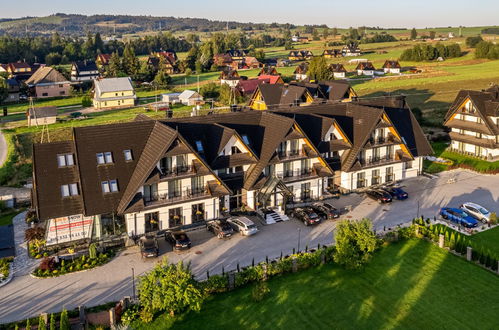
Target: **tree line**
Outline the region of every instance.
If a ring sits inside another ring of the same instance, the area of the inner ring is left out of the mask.
[[[462,52],[460,46],[456,43],[448,45],[445,45],[441,43],[437,43],[435,46],[427,44],[420,45],[416,45],[412,48],[404,50],[400,57],[400,60],[411,61],[429,61],[434,60],[440,57],[444,58],[451,58],[458,57],[462,56]]]
[[[57,33],[55,33],[48,37],[41,36],[37,37],[21,37],[17,38],[8,36],[0,37],[0,63],[5,63],[23,61],[30,63],[40,62],[49,65],[66,64],[74,61],[94,59],[98,53],[111,53],[115,52],[122,54],[124,51],[126,43],[121,41],[113,40],[106,42],[103,41],[100,33],[93,34],[89,33],[85,38],[64,37]],[[186,51],[191,48],[191,43],[186,40],[181,40],[175,37],[170,33],[161,33],[154,36],[147,36],[143,38],[132,40],[128,43],[132,46],[137,55],[145,55],[154,51],[170,49],[180,52]]]

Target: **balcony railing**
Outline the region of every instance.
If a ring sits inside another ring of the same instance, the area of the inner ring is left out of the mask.
[[[183,165],[181,166],[177,166],[169,168],[162,168],[161,171],[162,173],[161,178],[177,177],[182,176],[186,176],[195,174],[195,168],[191,165]]]
[[[301,158],[306,156],[305,152],[303,150],[295,149],[297,150],[279,151],[278,152],[278,156],[280,160],[285,160]]]
[[[386,137],[382,136],[379,136],[375,138],[373,137],[372,136],[369,140],[369,142],[372,146],[377,145],[381,145],[397,143],[401,142],[399,140],[399,139],[394,136],[394,135],[390,133]]]
[[[172,204],[202,197],[210,196],[208,186],[202,186],[204,187],[188,188],[181,190],[177,190],[170,192],[161,194],[159,193],[153,194],[149,196],[144,196],[144,202],[146,206],[155,205],[163,205]]]
[[[392,155],[385,155],[387,156],[379,157],[369,157],[366,159],[359,159],[360,164],[363,166],[379,165],[383,164],[390,163],[397,161],[397,159]]]
[[[284,180],[282,181],[290,181],[295,180],[301,178],[309,177],[315,175],[312,169],[310,168],[301,168],[303,169],[298,169],[279,172],[275,172],[276,178],[277,177]]]

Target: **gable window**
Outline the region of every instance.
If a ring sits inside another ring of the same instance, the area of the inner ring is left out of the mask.
[[[108,164],[113,163],[113,159],[112,154],[111,152],[106,152],[102,153],[98,153],[96,154],[97,160],[97,162],[99,165],[104,164]]]
[[[105,181],[101,182],[102,189],[103,193],[108,193],[117,192],[118,190],[118,185],[117,180],[108,180],[110,181]]]
[[[69,184],[61,185],[61,191],[62,197],[65,197],[76,196],[80,193],[78,191],[78,187],[77,183],[71,183],[73,184]]]
[[[124,155],[125,161],[131,161],[133,160],[132,151],[130,150],[124,150]]]
[[[73,154],[60,154],[62,155],[57,155],[58,167],[74,166],[74,161]]]
[[[237,146],[232,146],[231,149],[231,154],[236,154],[241,153],[241,152]]]

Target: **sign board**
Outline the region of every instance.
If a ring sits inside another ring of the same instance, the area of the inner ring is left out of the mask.
[[[78,240],[89,238],[91,237],[91,231],[94,219],[94,216],[86,217],[79,215],[73,215],[71,216],[49,219],[46,237],[46,245],[51,245],[63,243]]]

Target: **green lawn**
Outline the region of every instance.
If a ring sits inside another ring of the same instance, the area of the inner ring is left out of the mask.
[[[209,298],[204,304],[200,313],[191,313],[179,317],[173,325],[175,329],[385,329],[491,329],[497,327],[499,318],[495,312],[499,307],[499,277],[443,250],[425,241],[416,239],[390,245],[379,251],[370,264],[361,272],[347,271],[335,265],[329,265],[295,274],[286,275],[269,281],[270,295],[258,304],[251,299],[251,286]],[[133,324],[133,329],[162,329],[173,327],[170,317],[162,315],[151,324]]]
[[[495,252],[499,257],[499,227],[495,227],[495,228],[476,234],[472,235],[471,238],[472,242],[479,244],[484,247],[489,249],[493,252]]]
[[[12,221],[13,217],[19,213],[18,211],[10,211],[6,213],[0,215],[0,226],[6,226],[12,224]]]

